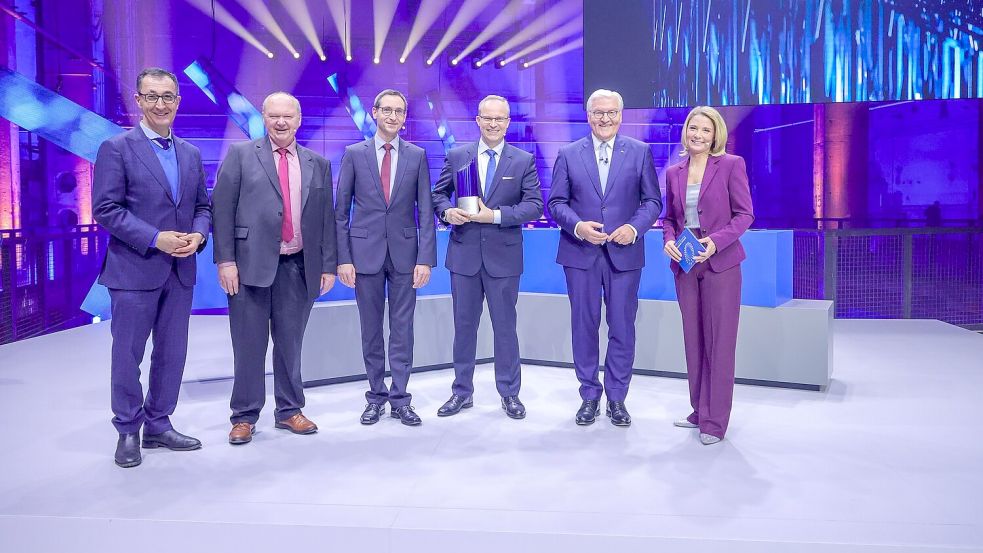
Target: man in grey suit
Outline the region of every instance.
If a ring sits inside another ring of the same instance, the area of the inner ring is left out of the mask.
[[[114,461],[123,468],[140,465],[140,429],[144,431],[142,447],[182,451],[198,449],[201,441],[174,431],[169,418],[175,410],[186,359],[189,323],[196,272],[195,254],[202,248],[209,231],[210,213],[199,149],[174,135],[171,129],[180,101],[176,75],[159,68],[147,68],[138,75],[135,100],[143,115],[138,126],[101,144],[95,165],[92,200],[94,219],[109,231],[110,239],[99,281],[109,289],[111,300],[112,359],[111,372],[113,423],[120,433]],[[150,366],[149,388],[145,399],[140,382],[140,365],[151,333],[154,345]]]
[[[523,267],[522,224],[539,218],[544,211],[534,156],[507,143],[504,139],[511,118],[507,100],[500,96],[488,96],[479,103],[476,119],[481,135],[479,142],[450,150],[433,192],[434,209],[443,222],[453,224],[445,264],[450,272],[455,326],[453,352],[455,375],[451,397],[438,411],[438,416],[452,416],[473,405],[473,376],[475,365],[477,335],[483,301],[487,301],[494,334],[494,362],[497,390],[502,398],[502,408],[510,418],[525,418],[526,409],[518,397],[520,386],[520,361],[516,323],[516,307],[520,278]],[[478,214],[469,215],[450,201],[456,194],[456,175],[458,171],[473,164],[478,173],[481,196]]]
[[[301,122],[300,101],[286,92],[275,92],[263,101],[263,115],[268,137],[232,145],[219,170],[213,194],[214,254],[221,286],[228,295],[234,366],[230,444],[250,443],[261,410],[265,402],[265,356],[271,334],[273,342],[274,395],[276,403],[275,426],[299,434],[315,433],[318,427],[301,413],[305,403],[301,375],[301,353],[303,336],[314,300],[333,287],[337,260],[330,162],[296,142],[296,134]]]
[[[413,409],[407,387],[413,359],[413,330],[416,290],[427,284],[437,258],[428,161],[425,150],[397,137],[407,115],[407,100],[401,92],[386,88],[375,97],[372,114],[377,123],[377,131],[374,137],[346,148],[342,161],[337,192],[338,279],[346,286],[355,288],[360,320],[363,357],[369,384],[366,406],[360,422],[367,425],[378,422],[387,402],[391,405],[391,417],[399,419],[404,425],[415,426],[423,422]],[[385,347],[383,333],[383,318],[388,287],[389,302],[389,365],[392,377],[391,388],[385,385]]]

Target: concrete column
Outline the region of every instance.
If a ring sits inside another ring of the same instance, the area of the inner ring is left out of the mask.
[[[20,228],[20,173],[19,128],[5,119],[0,119],[0,229]],[[2,52],[4,65],[11,69],[16,71],[16,52],[15,21],[9,17],[0,17],[0,52]]]
[[[42,140],[43,155],[46,173],[45,180],[48,200],[47,225],[54,227],[61,227],[92,223],[91,204],[92,167],[89,162]],[[63,50],[49,43],[40,52],[38,82],[89,110],[93,108],[93,69],[88,62],[66,54]],[[88,2],[54,2],[49,0],[41,3],[37,13],[39,26],[58,37],[60,43],[71,48],[77,52],[88,53],[92,51],[91,15]]]
[[[868,113],[866,103],[831,103],[814,105],[813,187],[814,213],[816,217],[832,218],[865,217],[867,213]],[[838,228],[838,224],[825,224],[819,228]]]

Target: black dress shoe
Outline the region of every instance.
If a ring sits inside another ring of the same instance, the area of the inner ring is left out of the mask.
[[[362,425],[371,425],[377,423],[385,412],[385,404],[378,404],[368,403],[366,406],[361,416],[360,421]]]
[[[201,443],[198,439],[184,435],[172,429],[158,434],[144,434],[142,443],[142,447],[147,449],[163,447],[173,451],[187,451],[196,450],[201,447]]]
[[[461,409],[471,408],[473,405],[473,396],[464,396],[453,394],[450,399],[441,406],[438,410],[437,415],[441,417],[451,416],[459,413]]]
[[[626,427],[631,425],[631,418],[623,401],[607,401],[606,415],[610,418],[613,425],[621,427]]]
[[[119,467],[126,468],[134,467],[140,465],[142,460],[139,444],[139,433],[126,433],[119,435],[117,446],[115,453],[115,462]]]
[[[515,419],[523,419],[526,415],[526,411],[524,406],[517,396],[507,396],[502,398],[502,407],[508,417]]]
[[[575,417],[576,424],[583,426],[593,424],[597,415],[599,414],[599,400],[584,400]]]
[[[391,417],[400,419],[403,424],[409,426],[417,426],[422,424],[422,420],[414,411],[413,406],[406,405],[391,410]]]

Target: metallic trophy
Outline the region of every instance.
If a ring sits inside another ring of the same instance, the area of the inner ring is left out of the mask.
[[[469,215],[476,215],[479,211],[480,185],[478,174],[478,169],[476,161],[473,161],[456,172],[456,181],[455,186],[457,198],[457,207],[463,210]]]

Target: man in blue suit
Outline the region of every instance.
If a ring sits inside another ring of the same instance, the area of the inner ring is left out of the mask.
[[[143,114],[139,125],[130,131],[107,140],[100,147],[95,165],[92,200],[94,219],[109,231],[110,239],[99,281],[109,289],[111,300],[111,329],[113,338],[111,368],[113,423],[119,433],[114,462],[123,468],[141,464],[140,432],[143,428],[142,447],[182,451],[199,449],[200,440],[175,432],[168,417],[175,411],[186,358],[189,324],[196,273],[195,254],[202,249],[209,232],[210,211],[200,153],[196,147],[173,135],[171,128],[180,102],[175,74],[158,68],[147,68],[138,75],[135,99]],[[153,337],[148,394],[144,397],[140,379],[140,367],[151,332]]]
[[[523,419],[527,411],[518,397],[520,386],[520,361],[516,323],[516,307],[520,277],[523,267],[522,224],[540,218],[544,210],[534,156],[504,142],[510,119],[509,105],[502,96],[488,96],[479,103],[476,121],[482,135],[478,142],[450,150],[433,192],[434,209],[443,222],[453,225],[450,237],[445,264],[451,275],[455,332],[453,348],[455,375],[451,397],[438,411],[438,416],[451,416],[473,405],[473,376],[475,365],[477,335],[483,300],[487,301],[494,334],[494,363],[497,389],[502,398],[502,408],[510,418]],[[471,215],[452,204],[451,198],[456,195],[456,173],[473,164],[477,171],[481,187],[478,214]]]
[[[436,261],[435,235],[428,161],[425,150],[397,137],[407,117],[407,100],[401,92],[386,88],[375,97],[372,114],[377,123],[377,133],[373,138],[347,147],[342,160],[335,210],[338,242],[338,281],[355,288],[360,320],[363,357],[369,384],[366,406],[360,422],[367,425],[378,422],[387,402],[391,405],[391,416],[412,427],[423,422],[413,409],[407,387],[413,359],[413,325],[417,289],[427,284]],[[389,302],[389,364],[392,377],[391,388],[385,385],[385,347],[383,333],[383,318],[388,287]]]
[[[662,209],[661,194],[650,148],[645,143],[619,135],[623,105],[620,93],[599,89],[590,95],[586,105],[591,135],[560,148],[554,168],[548,207],[562,231],[556,261],[564,267],[572,318],[573,357],[583,402],[575,417],[577,425],[591,425],[599,412],[599,402],[603,391],[608,399],[606,412],[615,426],[630,426],[631,419],[625,405],[635,353],[635,326],[641,270],[644,265],[644,234],[656,220]],[[599,327],[602,296],[604,301],[609,332],[603,387],[599,379]]]

